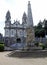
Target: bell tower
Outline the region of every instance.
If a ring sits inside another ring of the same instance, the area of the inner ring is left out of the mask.
[[[7,11],[6,16],[5,27],[9,27],[11,23],[11,18],[10,13],[11,12]]]
[[[5,28],[4,26],[5,32],[5,44],[9,46],[10,45],[10,41],[11,33],[11,28],[10,30],[11,26],[11,16],[9,11],[7,11],[6,15],[5,19],[6,17],[5,24]],[[7,41],[7,42],[6,43],[6,41]]]

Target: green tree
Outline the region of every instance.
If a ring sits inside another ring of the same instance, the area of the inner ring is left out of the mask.
[[[45,30],[42,26],[43,23],[41,21],[36,25],[38,26],[34,26],[35,33],[35,37],[44,37],[45,35]]]
[[[47,20],[44,20],[44,25],[45,33],[47,36]]]

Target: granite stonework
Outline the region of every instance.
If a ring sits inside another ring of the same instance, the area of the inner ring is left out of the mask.
[[[33,41],[35,40],[34,30],[33,25],[33,21],[32,14],[30,1],[28,3],[28,18],[26,30],[27,35],[26,39],[26,43],[29,44],[33,45]]]
[[[30,27],[29,26],[26,30],[27,33],[26,42],[28,44],[34,45],[35,38],[34,33],[34,29]]]

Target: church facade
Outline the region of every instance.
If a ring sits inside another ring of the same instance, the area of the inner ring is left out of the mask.
[[[15,22],[15,19],[13,25],[11,22],[11,16],[9,10],[6,14],[5,27],[4,26],[5,32],[5,44],[6,46],[10,46],[11,44],[18,43],[26,43],[26,36],[27,38],[26,28],[29,26],[33,27],[33,20],[32,16],[31,5],[29,1],[28,4],[28,9],[27,16],[25,12],[24,13],[22,19],[22,24],[20,24],[20,22],[16,20]]]

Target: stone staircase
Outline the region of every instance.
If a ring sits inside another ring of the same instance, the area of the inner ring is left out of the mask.
[[[17,50],[15,50],[8,54],[9,57],[25,57],[23,58],[28,57],[47,57],[47,50],[37,50],[25,51]]]

